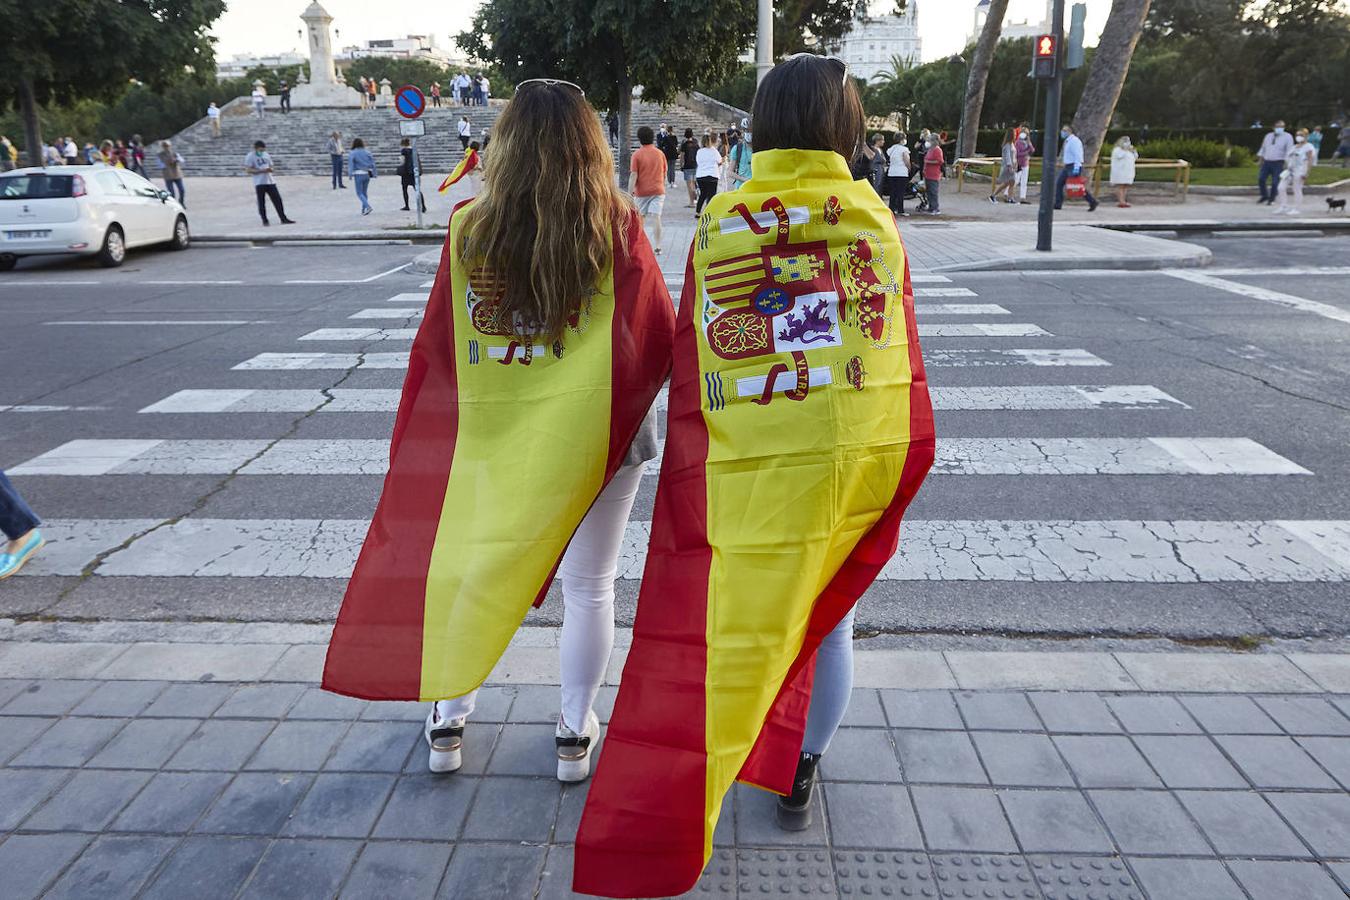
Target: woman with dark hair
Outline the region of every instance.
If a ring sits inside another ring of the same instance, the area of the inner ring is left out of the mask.
[[[331,691],[363,698],[435,701],[423,727],[432,772],[455,772],[476,743],[464,737],[478,688],[496,664],[532,603],[543,602],[557,573],[562,585],[561,695],[553,748],[560,781],[587,778],[600,727],[592,707],[612,649],[614,585],[626,524],[646,461],[657,456],[655,421],[647,414],[669,370],[674,311],[662,274],[629,200],[619,189],[601,125],[577,85],[533,78],[518,87],[494,126],[493,161],[479,195],[454,207],[442,259],[412,351],[391,445],[389,472],[330,643],[323,683]],[[486,728],[477,750],[492,745]]]
[[[360,203],[362,216],[369,215],[373,209],[368,198],[368,189],[370,181],[379,175],[373,156],[365,147],[363,139],[354,137],[351,144],[351,150],[348,160],[349,172],[353,181],[356,196]]]
[[[723,161],[722,155],[714,145],[714,137],[709,133],[704,133],[700,148],[696,154],[696,179],[699,192],[695,212],[696,217],[700,215],[707,202],[717,194]]]
[[[690,254],[677,320],[665,449],[633,638],[603,754],[576,842],[574,890],[607,897],[679,896],[694,885],[708,857],[723,798],[736,779],[780,793],[779,823],[790,830],[810,824],[817,766],[846,711],[852,679],[852,608],[897,548],[900,519],[934,459],[933,422],[917,335],[907,262],[895,221],[870,184],[853,182],[848,169],[864,138],[864,118],[856,87],[842,61],[800,54],[774,67],[759,85],[753,108],[754,146],[751,180],[706,202]]]
[[[409,188],[416,188],[417,177],[421,172],[421,160],[416,158],[416,172],[414,167],[415,157],[411,144],[410,138],[404,136],[401,140],[400,152],[401,162],[398,170],[401,180],[402,194],[404,202],[402,211],[410,211],[409,200]],[[422,212],[426,212],[426,205],[425,200],[420,191],[415,191]]]

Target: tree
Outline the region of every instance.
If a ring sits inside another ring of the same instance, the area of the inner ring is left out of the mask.
[[[722,79],[736,70],[738,52],[748,43],[754,22],[755,0],[669,0],[658,5],[635,0],[486,0],[474,16],[472,30],[457,36],[458,45],[476,59],[497,64],[515,83],[533,77],[554,77],[577,81],[594,106],[619,113],[619,183],[627,185],[631,149],[629,141],[633,87],[642,85],[644,100],[665,104],[704,79]]]
[[[986,87],[996,48],[1001,36],[1002,26],[1009,0],[990,0],[982,30],[970,59],[963,110],[961,118],[962,127],[957,150],[958,157],[974,156]]]
[[[41,165],[41,105],[53,102],[70,103],[82,98],[111,99],[119,96],[133,79],[158,88],[185,77],[208,77],[214,71],[214,50],[206,28],[225,10],[225,0],[44,0],[38,4],[25,0],[0,0],[0,59],[4,59],[7,76],[0,84],[0,103],[17,102],[23,122],[29,164]]]
[[[426,91],[432,82],[441,82],[443,87],[452,74],[446,68],[434,62],[423,59],[371,56],[354,60],[345,73],[346,82],[355,86],[361,77],[373,78],[378,82],[385,78],[389,79],[394,90],[406,84],[412,84]]]
[[[1150,5],[1150,0],[1113,0],[1112,7],[1094,55],[1087,82],[1073,120],[1074,130],[1083,142],[1085,160],[1091,163],[1097,160],[1106,131],[1110,123],[1130,66],[1131,59]]]

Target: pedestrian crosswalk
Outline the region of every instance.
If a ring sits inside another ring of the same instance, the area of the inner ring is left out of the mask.
[[[1080,346],[1033,320],[1015,297],[999,290],[996,302],[947,276],[919,272],[912,277],[934,408],[940,414],[937,459],[921,500],[932,499],[942,518],[911,513],[904,526],[901,552],[887,564],[874,591],[913,582],[1106,583],[1153,585],[1212,583],[1305,583],[1350,581],[1350,519],[1275,518],[1268,509],[1248,518],[1200,518],[1187,497],[1188,485],[1237,485],[1258,477],[1303,484],[1316,476],[1317,462],[1242,434],[1241,416],[1217,434],[1192,424],[1207,407],[1183,385],[1167,383],[1168,372],[1132,368],[1113,341]],[[14,478],[58,478],[93,485],[122,475],[165,480],[193,476],[236,476],[252,486],[299,478],[315,483],[376,485],[388,466],[388,426],[401,398],[400,386],[430,282],[388,295],[369,291],[306,330],[280,331],[192,385],[143,398],[117,434],[103,432],[57,441],[22,458],[0,460]],[[348,507],[332,517],[321,516],[325,497],[318,492],[300,515],[275,519],[276,507],[249,519],[210,508],[172,519],[143,516],[133,507],[126,518],[54,518],[46,524],[49,547],[21,574],[25,579],[48,576],[344,579],[349,574],[369,522]],[[1065,505],[1041,501],[1115,476],[1130,476],[1130,485],[1166,483],[1170,503],[1148,507],[1139,518],[1113,518],[1085,504],[1080,517],[1008,518],[1022,508],[1060,511]],[[618,574],[631,582],[641,578],[650,526],[650,505],[628,525]],[[943,502],[954,484],[998,485],[987,493],[999,516],[983,517],[980,505],[953,509]],[[317,431],[277,433],[267,415],[305,416],[323,413]],[[192,437],[163,437],[178,422],[193,422]],[[963,427],[977,421],[1011,429],[1000,434]],[[660,459],[647,465],[649,487],[659,471]],[[655,406],[664,413],[669,398],[663,389]],[[991,476],[1019,476],[1020,482],[999,482]],[[1031,413],[1020,418],[986,414]]]

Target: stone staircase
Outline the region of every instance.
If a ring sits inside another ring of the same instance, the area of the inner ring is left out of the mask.
[[[172,137],[176,149],[184,158],[186,176],[243,176],[242,161],[256,139],[265,141],[279,175],[329,175],[331,162],[323,146],[332,130],[340,130],[347,148],[352,138],[361,137],[374,156],[382,174],[392,176],[400,161],[398,123],[403,120],[392,109],[306,108],[283,114],[270,105],[261,121],[248,112],[247,97],[225,105],[221,119],[222,135],[213,137],[209,121],[205,117]],[[484,127],[491,128],[503,107],[499,102],[485,107],[454,107],[429,108],[421,118],[426,124],[426,135],[417,141],[426,176],[449,172],[462,156],[456,125],[463,114],[469,117],[475,139]],[[705,127],[725,128],[730,123],[709,121],[706,116],[683,106],[663,107],[635,101],[633,108],[633,131],[642,124],[656,128],[664,121],[681,133],[687,127],[700,134]]]

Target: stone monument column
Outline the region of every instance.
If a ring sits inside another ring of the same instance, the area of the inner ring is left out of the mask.
[[[330,28],[333,18],[318,1],[314,0],[300,16],[307,29],[310,58],[309,84],[297,84],[292,93],[292,105],[299,107],[359,107],[360,97],[356,90],[342,83],[337,76],[333,55],[330,33]]]

